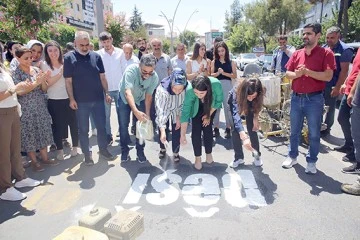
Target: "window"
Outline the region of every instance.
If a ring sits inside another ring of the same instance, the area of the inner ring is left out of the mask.
[[[150,31],[148,32],[149,36],[153,35],[153,33],[154,32]]]
[[[74,3],[70,2],[70,8],[73,9],[73,4]]]
[[[78,3],[77,6],[77,11],[80,11],[80,7]]]

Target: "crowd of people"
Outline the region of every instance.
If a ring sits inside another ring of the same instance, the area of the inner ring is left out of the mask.
[[[159,159],[165,158],[169,149],[169,133],[172,132],[172,158],[175,163],[181,161],[180,146],[187,144],[186,131],[191,124],[191,139],[194,155],[194,169],[202,170],[202,145],[205,149],[205,162],[213,164],[212,148],[220,134],[219,114],[222,107],[225,118],[225,138],[231,139],[235,155],[229,166],[235,168],[245,163],[242,146],[252,152],[254,166],[263,166],[258,136],[260,115],[266,90],[257,76],[238,79],[236,65],[231,59],[228,47],[222,39],[216,38],[212,50],[207,52],[204,43],[195,43],[192,58],[186,57],[186,46],[180,42],[176,47],[176,55],[172,58],[163,52],[162,40],[151,38],[149,50],[147,40],[142,38],[137,41],[138,55],[134,54],[134,45],[127,43],[120,48],[114,46],[111,34],[105,31],[99,35],[101,50],[93,51],[88,32],[78,31],[74,37],[74,44],[68,43],[65,55],[58,42],[50,41],[44,44],[36,40],[29,41],[26,45],[13,41],[7,43],[6,51],[1,51],[0,86],[0,199],[14,201],[26,198],[16,188],[38,186],[39,182],[26,177],[21,155],[28,155],[33,171],[44,171],[44,165],[58,165],[65,157],[63,148],[71,146],[67,140],[69,127],[72,141],[71,157],[78,155],[81,151],[84,156],[84,164],[90,166],[94,164],[89,138],[90,119],[93,136],[96,135],[100,157],[110,161],[117,158],[107,150],[114,140],[114,131],[120,136],[121,162],[131,161],[129,154],[131,141],[130,134],[136,135],[136,159],[141,163],[148,161],[145,152],[145,143],[137,134],[136,123],[151,122],[159,142]],[[334,26],[326,31],[327,44],[323,47],[318,44],[321,34],[321,25],[315,23],[305,26],[303,36],[304,48],[297,50],[287,44],[287,36],[279,36],[279,47],[274,50],[272,67],[275,72],[286,72],[287,78],[292,80],[292,89],[290,119],[291,130],[288,156],[282,164],[283,168],[290,168],[297,163],[299,141],[305,117],[309,131],[309,151],[306,157],[306,173],[315,174],[321,136],[328,135],[334,122],[336,97],[341,93],[345,93],[340,105],[338,120],[345,135],[345,144],[334,149],[347,153],[342,160],[357,162],[352,166],[341,170],[346,173],[360,173],[360,138],[356,120],[360,113],[360,88],[357,82],[360,65],[360,51],[356,55],[351,72],[348,76],[349,65],[352,59],[352,49],[340,40],[340,30]],[[353,194],[360,195],[360,179],[354,184],[344,184],[341,190]],[[118,125],[115,131],[110,121],[112,101],[115,105]],[[49,159],[48,146],[56,150],[56,159]],[[329,112],[323,121],[322,116],[324,105],[329,105]],[[246,127],[242,126],[245,119]]]

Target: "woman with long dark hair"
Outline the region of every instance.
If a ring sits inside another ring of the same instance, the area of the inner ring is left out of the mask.
[[[11,41],[7,42],[7,51],[5,56],[6,58],[4,62],[4,66],[12,71],[16,69],[16,68],[19,64],[15,56],[15,51],[22,46],[22,44],[16,41]]]
[[[31,84],[31,88],[30,88],[18,93],[18,100],[22,108],[21,125],[21,148],[23,152],[26,152],[31,160],[32,167],[34,171],[43,171],[44,169],[41,164],[37,160],[35,152],[36,150],[40,150],[41,161],[43,164],[52,165],[58,165],[57,161],[48,160],[47,146],[53,143],[53,138],[51,126],[51,117],[47,109],[44,93],[47,84],[46,81],[50,76],[50,72],[43,73],[37,68],[32,66],[32,55],[31,50],[25,47],[21,47],[14,52],[19,62],[19,65],[13,73],[13,78],[15,85],[22,82]]]
[[[213,119],[217,108],[220,108],[223,100],[223,94],[221,84],[217,78],[203,76],[199,75],[187,86],[181,117],[181,136],[180,140],[181,144],[187,144],[186,133],[189,119],[192,118],[192,142],[195,158],[195,163],[194,167],[199,171],[202,167],[202,162],[201,158],[202,152],[202,144],[201,137],[203,133],[203,140],[205,148],[206,158],[206,162],[210,164],[213,162],[212,151],[212,129]]]
[[[207,76],[209,75],[210,63],[207,61],[205,53],[206,53],[206,47],[204,43],[202,43],[196,42],[194,46],[193,54],[190,60],[187,61],[186,66],[186,72],[188,80],[192,80],[198,76],[202,75],[203,76]]]
[[[259,78],[250,78],[242,81],[239,85],[234,87],[229,93],[228,103],[232,118],[232,136],[233,146],[235,153],[235,159],[229,166],[234,168],[245,163],[242,145],[248,150],[253,151],[254,163],[255,166],[262,166],[263,163],[260,157],[259,141],[257,131],[259,128],[259,124],[258,117],[263,105],[264,93],[264,89]],[[245,115],[246,123],[248,134],[245,132],[240,115]]]
[[[63,54],[60,45],[55,41],[49,41],[44,47],[45,62],[41,66],[42,71],[51,71],[51,77],[47,81],[46,87],[48,98],[48,110],[52,118],[53,126],[52,130],[53,130],[54,141],[56,145],[57,153],[57,160],[64,160],[63,139],[66,139],[68,135],[68,127],[69,125],[72,138],[73,147],[71,151],[71,156],[76,156],[78,152],[78,130],[75,110],[70,109],[69,100],[65,85],[65,80],[63,76]]]
[[[211,64],[211,76],[216,77],[220,82],[222,86],[224,96],[228,96],[229,92],[232,88],[232,79],[237,78],[237,73],[236,66],[235,62],[232,62],[229,56],[229,50],[225,42],[222,41],[215,44],[215,48],[214,51],[215,57]],[[231,117],[230,115],[226,98],[224,98],[223,105],[226,124],[225,138],[231,138],[230,127]],[[217,110],[214,120],[214,136],[219,138],[219,123],[220,109]]]

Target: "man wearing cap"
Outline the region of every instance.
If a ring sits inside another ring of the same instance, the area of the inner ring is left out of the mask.
[[[174,161],[177,162],[180,160],[179,152],[180,146],[180,121],[181,111],[183,103],[185,96],[185,91],[187,84],[186,75],[184,70],[179,68],[175,68],[169,77],[162,80],[160,84],[156,90],[155,100],[156,116],[156,122],[159,128],[160,138],[159,145],[160,143],[160,149],[159,158],[161,159],[166,156],[166,150],[165,145],[167,142],[168,132],[166,128],[169,126],[170,117],[171,117],[172,129],[172,148]]]
[[[130,160],[129,153],[130,148],[129,147],[130,138],[128,130],[130,119],[130,112],[133,112],[137,121],[145,121],[149,119],[153,93],[158,84],[158,77],[155,71],[156,58],[151,54],[146,54],[141,57],[140,64],[134,64],[126,68],[126,69],[120,82],[119,89],[119,107],[120,111],[119,118],[120,133],[121,155],[121,161],[124,162]],[[145,143],[140,144],[139,139],[136,139],[137,160],[141,163],[147,162],[144,152]]]

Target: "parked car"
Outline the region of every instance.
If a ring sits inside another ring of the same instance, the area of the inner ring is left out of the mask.
[[[273,55],[271,54],[263,54],[265,55],[261,55],[258,59],[258,66],[259,64],[262,68],[262,72],[270,72],[271,70],[271,66],[273,59]]]
[[[237,59],[237,68],[243,71],[246,64],[247,65],[249,63],[256,63],[258,59],[254,53],[242,53],[244,54],[240,54]]]

